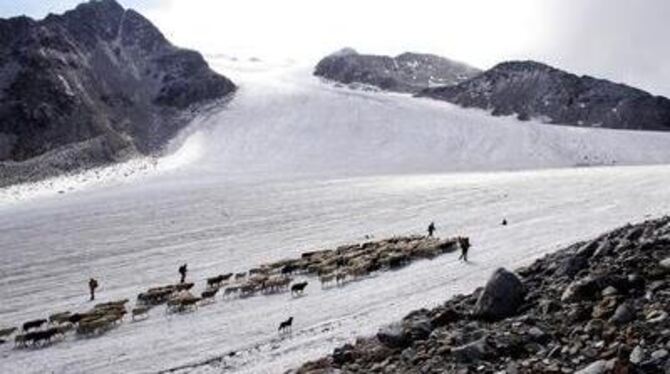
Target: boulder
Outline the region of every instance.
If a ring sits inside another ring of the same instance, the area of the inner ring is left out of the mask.
[[[520,279],[513,273],[501,268],[496,270],[488,281],[483,291],[478,298],[474,308],[474,314],[480,318],[490,320],[499,320],[514,315],[523,302],[525,294],[525,288]]]
[[[344,346],[334,349],[332,357],[333,357],[333,361],[336,365],[341,366],[347,363],[353,362],[356,358],[355,351],[355,347],[351,344],[345,344]]]
[[[563,293],[561,297],[561,302],[572,302],[591,299],[595,296],[599,289],[594,278],[590,277],[585,278],[574,281],[567,286]]]
[[[581,279],[576,280],[569,284],[564,291],[561,297],[561,301],[566,302],[573,302],[591,300],[602,294],[602,290],[610,286],[614,287],[620,293],[624,293],[628,291],[631,286],[628,281],[627,277],[616,275],[609,275],[593,276],[589,275]]]
[[[572,278],[580,271],[588,266],[588,260],[586,257],[578,255],[573,255],[564,260],[557,269],[557,273],[560,277],[564,275],[570,278]]]
[[[499,320],[514,315],[523,302],[526,291],[519,277],[503,268],[499,268],[493,274],[486,284],[482,292],[477,299],[474,310],[474,314],[480,318],[490,320]]]
[[[383,344],[391,348],[405,348],[411,344],[409,337],[405,332],[402,323],[393,323],[384,327],[383,327],[378,331],[377,336],[378,340]]]
[[[640,363],[644,358],[644,351],[641,347],[641,346],[637,345],[630,354],[629,359],[630,362],[636,365]]]
[[[635,314],[631,307],[627,303],[623,303],[616,308],[614,315],[610,318],[610,322],[619,325],[624,324],[629,322],[635,318]]]
[[[483,337],[475,341],[452,349],[452,353],[458,362],[468,363],[475,362],[484,358],[488,354],[489,349],[487,341],[487,337]]]
[[[667,350],[665,349],[661,349],[651,353],[651,355],[652,359],[661,360],[661,359],[665,359],[669,354]]]
[[[670,271],[670,257],[669,257],[659,261],[659,266],[663,269],[667,271]]]
[[[575,374],[603,374],[608,372],[608,370],[612,369],[614,363],[613,361],[599,360],[594,362],[593,362],[587,366],[575,372]]]
[[[462,315],[457,311],[452,308],[447,308],[434,316],[431,321],[432,325],[436,326],[443,326],[457,321],[461,319]]]

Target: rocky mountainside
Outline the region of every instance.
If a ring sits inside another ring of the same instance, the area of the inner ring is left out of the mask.
[[[404,53],[395,57],[359,54],[352,49],[344,49],[322,59],[317,65],[314,72],[315,75],[346,84],[357,83],[375,86],[384,90],[415,93],[423,89],[434,86],[452,85],[466,80],[480,73],[480,70],[461,63],[437,56],[428,54]]]
[[[0,19],[0,141],[0,185],[28,181],[113,162],[137,155],[156,152],[192,119],[197,105],[225,97],[235,91],[236,87],[230,80],[212,71],[199,53],[175,47],[145,17],[130,9],[125,9],[113,0],[93,0],[61,15],[50,15],[38,21],[25,17]]]
[[[519,119],[537,118],[550,123],[581,126],[647,130],[670,130],[670,100],[629,86],[587,76],[578,76],[534,61],[515,61],[502,63],[474,78],[454,86],[428,88],[418,95],[447,101],[466,107],[473,107],[491,110],[494,115],[517,115]]]
[[[401,321],[381,329],[374,337],[360,338],[354,343],[338,348],[328,357],[303,365],[296,373],[577,373],[581,374],[670,373],[670,222],[670,217],[633,225],[627,225],[587,242],[578,243],[541,259],[513,273],[499,268],[484,286],[469,295],[459,295],[432,310],[423,309],[412,312]]]

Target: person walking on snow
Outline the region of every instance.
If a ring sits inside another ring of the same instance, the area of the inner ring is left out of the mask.
[[[433,235],[436,230],[434,222],[431,222],[428,227],[428,237],[433,237]]]
[[[470,247],[469,239],[468,238],[464,238],[461,240],[459,240],[459,245],[461,249],[461,254],[458,260],[462,259],[466,262],[468,262],[467,256],[469,247]]]
[[[185,281],[186,276],[187,272],[187,264],[182,264],[184,265],[180,266],[178,270],[181,276],[180,283],[184,283]]]
[[[95,299],[95,290],[98,286],[98,283],[96,279],[92,278],[90,278],[89,283],[90,297],[90,301],[96,300]]]

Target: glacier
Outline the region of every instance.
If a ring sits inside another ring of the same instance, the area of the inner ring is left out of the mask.
[[[130,298],[149,287],[178,281],[177,266],[189,263],[189,278],[202,291],[206,278],[224,272],[246,270],[261,263],[296,256],[305,251],[393,235],[422,234],[429,221],[436,221],[439,236],[468,235],[471,239],[470,264],[460,263],[455,255],[446,255],[326,291],[311,277],[304,297],[292,298],[289,294],[222,300],[184,315],[166,315],[163,307],[152,308],[148,320],[124,323],[100,337],[82,339],[73,336],[43,349],[13,349],[11,342],[0,346],[0,373],[148,373],[162,371],[208,373],[278,373],[330,352],[334,347],[368,334],[418,308],[431,306],[483,284],[495,267],[519,267],[544,254],[626,223],[666,214],[670,208],[670,134],[562,127],[490,116],[485,112],[398,94],[354,90],[311,77],[309,69],[292,63],[244,62],[221,58],[209,62],[241,83],[236,98],[224,108],[201,119],[169,155],[153,160],[137,160],[83,176],[68,176],[38,185],[23,185],[0,191],[0,327],[11,326],[61,310],[81,311],[89,308],[86,282],[92,275],[100,281],[99,301]],[[293,335],[281,338],[276,333],[277,324],[289,316],[295,316]],[[510,225],[499,225],[504,217]]]

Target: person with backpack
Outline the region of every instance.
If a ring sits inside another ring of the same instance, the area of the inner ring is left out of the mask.
[[[94,301],[95,299],[95,291],[98,287],[98,283],[96,279],[92,278],[91,277],[89,281],[90,301]]]
[[[461,250],[461,255],[458,260],[463,260],[466,262],[468,262],[467,256],[470,245],[469,240],[470,239],[466,237],[464,238],[459,238],[458,240],[459,246]]]
[[[436,230],[436,228],[434,222],[431,222],[428,227],[427,232],[428,230],[428,237],[433,237],[433,235]]]
[[[184,265],[180,266],[178,270],[181,276],[180,283],[185,283],[185,280],[187,272],[187,264],[182,264]]]

